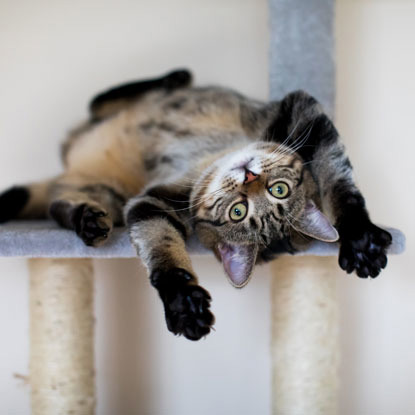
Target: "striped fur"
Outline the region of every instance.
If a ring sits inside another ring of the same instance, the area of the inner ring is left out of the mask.
[[[169,330],[195,341],[208,334],[214,321],[210,308],[210,295],[199,285],[184,243],[193,234],[223,262],[226,275],[234,286],[241,287],[248,282],[254,264],[271,260],[282,252],[293,252],[304,247],[313,238],[332,241],[340,237],[340,266],[348,272],[356,271],[360,277],[375,277],[386,264],[385,250],[390,242],[390,235],[372,224],[365,206],[364,199],[353,180],[351,166],[335,128],[316,100],[299,90],[276,102],[257,102],[228,89],[216,87],[190,87],[191,73],[181,70],[156,79],[130,83],[105,91],[91,101],[89,119],[73,130],[63,145],[62,155],[66,172],[44,183],[14,188],[0,195],[0,221],[21,217],[43,217],[48,214],[64,227],[72,229],[90,246],[105,243],[113,227],[124,223],[128,226],[132,243],[148,269],[151,283],[158,291],[164,306]]]

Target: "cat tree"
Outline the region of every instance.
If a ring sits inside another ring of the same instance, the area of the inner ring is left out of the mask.
[[[92,415],[95,409],[93,334],[93,275],[92,258],[127,258],[136,256],[124,230],[116,229],[109,243],[99,248],[86,247],[73,232],[59,228],[53,222],[14,222],[0,226],[0,256],[29,257],[30,285],[30,378],[33,415],[77,414]],[[338,345],[337,312],[335,287],[336,274],[340,272],[337,263],[337,245],[316,242],[300,255],[282,257],[275,262],[272,286],[272,305],[273,414],[287,415],[308,414],[336,414]],[[277,98],[294,89],[305,89],[318,98],[332,115],[334,106],[334,63],[333,16],[334,0],[269,0],[270,8],[271,38],[270,73],[272,98]],[[404,248],[404,235],[397,230],[389,229],[393,236],[393,242],[388,254],[401,253]],[[201,252],[201,247],[193,243],[191,250]]]
[[[272,408],[274,414],[333,414],[337,413],[338,365],[339,359],[337,303],[336,298],[336,277],[341,273],[335,256],[314,256],[308,255],[301,258],[285,257],[273,264],[272,297],[272,340],[271,349],[273,366],[272,370],[273,392]],[[330,115],[334,116],[335,86],[334,42],[334,0],[270,0],[270,27],[271,33],[270,56],[270,88],[271,98],[277,99],[293,90],[304,89],[319,100]]]

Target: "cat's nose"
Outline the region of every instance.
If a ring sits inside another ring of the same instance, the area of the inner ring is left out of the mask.
[[[251,171],[245,168],[245,177],[244,184],[247,184],[256,180],[259,176]]]

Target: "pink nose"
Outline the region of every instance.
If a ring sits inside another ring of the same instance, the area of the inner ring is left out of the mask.
[[[247,169],[245,173],[245,177],[244,184],[246,184],[255,181],[258,177],[258,175],[257,175],[252,172],[248,170]]]

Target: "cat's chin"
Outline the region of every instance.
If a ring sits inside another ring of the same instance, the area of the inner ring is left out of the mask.
[[[220,243],[217,247],[225,272],[231,285],[237,288],[242,288],[249,282],[256,259],[257,249],[256,245],[241,245],[225,243]]]

